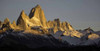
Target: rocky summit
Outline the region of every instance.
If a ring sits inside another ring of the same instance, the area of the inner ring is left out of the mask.
[[[65,21],[66,22],[61,22],[59,18],[55,19],[52,21],[47,21],[44,13],[40,5],[38,5],[33,8],[31,10],[28,17],[28,15],[26,15],[26,14],[23,9],[20,14],[18,20],[17,18],[17,22],[14,21],[13,23],[10,23],[9,19],[7,17],[2,24],[0,21],[0,27],[3,32],[7,31],[5,30],[13,29],[15,31],[22,31],[23,29],[24,33],[25,33],[40,34],[38,35],[47,34],[54,34],[58,31],[60,31],[64,32],[63,35],[70,36],[80,37],[79,38],[83,35],[82,34],[75,30],[69,23]]]
[[[32,8],[28,16],[24,11],[25,10],[22,10],[16,22],[14,21],[11,23],[9,19],[7,17],[4,21],[0,21],[0,50],[3,49],[5,51],[6,48],[8,50],[9,48],[14,51],[16,50],[21,51],[25,51],[27,49],[28,49],[27,51],[31,51],[29,50],[35,51],[32,49],[37,49],[35,50],[42,49],[49,49],[51,51],[53,49],[57,48],[56,50],[62,49],[73,50],[86,49],[83,51],[87,51],[86,50],[89,49],[88,51],[92,51],[92,50],[94,51],[94,49],[100,51],[100,31],[95,31],[90,28],[90,27],[83,30],[75,30],[72,26],[71,24],[66,21],[65,22],[61,22],[59,18],[57,18],[52,21],[51,20],[47,21],[44,13],[40,5],[37,5],[33,8]]]

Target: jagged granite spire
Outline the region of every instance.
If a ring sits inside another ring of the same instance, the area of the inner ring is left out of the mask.
[[[25,30],[28,28],[27,21],[29,18],[25,13],[23,9],[17,21],[17,25],[21,28]]]
[[[31,9],[29,16],[30,18],[35,17],[33,16],[40,17],[38,15],[36,16],[35,12],[36,14],[35,10],[36,12],[37,8],[41,9],[40,5],[36,5],[35,7]]]
[[[12,23],[13,26],[16,27],[16,24],[15,19]]]
[[[48,32],[51,33],[49,32],[54,32],[54,34],[58,31],[63,31],[64,33],[64,35],[74,36],[79,37],[81,37],[82,34],[75,30],[73,28],[69,23],[65,22],[61,22],[59,19],[59,18],[52,20],[54,21],[48,21],[47,23],[47,21],[44,14],[43,10],[42,10],[40,5],[39,5],[35,6],[35,7],[31,9],[29,16],[26,15],[23,9],[22,12],[20,14],[19,18],[17,20],[17,24],[16,26],[15,20],[12,24],[8,21],[10,20],[7,18],[4,20],[4,24],[9,26],[5,26],[13,29],[17,29],[16,28],[19,30],[25,30],[25,32],[34,33],[34,31],[41,32],[39,33],[47,34]],[[35,27],[40,27],[38,29],[40,30],[32,30],[34,29],[31,29]],[[41,28],[42,31],[40,31]]]
[[[40,5],[37,5],[37,6],[31,9],[29,16],[31,18],[35,17],[35,18],[39,20],[39,21],[42,25],[43,27],[47,27],[46,21],[47,23],[47,21],[44,14],[43,10],[42,10]]]
[[[4,21],[4,25],[5,24],[9,22],[9,19],[7,17]]]

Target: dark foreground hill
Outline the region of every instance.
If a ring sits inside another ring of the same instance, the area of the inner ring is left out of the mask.
[[[59,40],[54,38],[52,35],[39,35],[29,34],[25,34],[21,32],[15,32],[7,31],[7,32],[0,34],[0,51],[2,50],[3,51],[7,50],[18,51],[33,51],[37,50],[35,51],[39,50],[43,50],[44,51],[44,50],[48,51],[55,50],[61,50],[59,51],[66,50],[75,50],[90,51],[96,51],[100,50],[100,47],[96,46],[98,45],[94,45],[88,46],[90,45],[84,46],[80,46],[70,45],[68,42]]]

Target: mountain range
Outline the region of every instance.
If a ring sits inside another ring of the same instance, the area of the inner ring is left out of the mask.
[[[39,32],[40,35],[45,34],[49,34],[53,33],[54,34],[58,31],[63,31],[64,32],[63,35],[69,36],[73,36],[71,37],[75,36],[80,38],[82,35],[82,34],[75,30],[69,23],[65,21],[66,22],[61,22],[60,19],[55,19],[52,21],[47,21],[44,14],[43,10],[42,10],[40,5],[37,5],[37,6],[31,9],[29,16],[26,15],[23,9],[22,12],[20,14],[19,18],[18,18],[16,23],[14,20],[12,24],[7,17],[2,24],[2,21],[0,25],[1,25],[1,29],[3,33],[3,30],[5,33],[6,30],[13,29],[15,31],[20,31],[24,30],[25,33],[33,33],[38,34]]]
[[[31,10],[28,16],[24,11],[25,10],[22,10],[16,22],[14,21],[11,23],[7,17],[4,21],[5,22],[0,21],[0,47],[4,47],[8,46],[13,47],[13,45],[11,44],[17,45],[28,46],[26,47],[32,48],[47,47],[58,47],[56,48],[64,47],[68,47],[74,45],[76,46],[81,45],[79,46],[86,45],[92,45],[96,44],[96,45],[100,46],[100,31],[95,31],[90,28],[90,27],[83,30],[75,30],[72,26],[71,24],[66,21],[65,22],[61,22],[59,18],[55,19],[52,21],[48,20],[50,21],[47,21],[44,13],[40,5],[38,5],[33,8]]]

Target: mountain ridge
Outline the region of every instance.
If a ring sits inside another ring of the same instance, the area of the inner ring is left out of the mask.
[[[1,23],[1,27],[2,29],[0,30],[7,29],[9,29],[7,30],[12,29],[16,31],[22,31],[22,30],[27,33],[32,33],[37,32],[37,35],[39,31],[41,35],[42,34],[54,34],[58,31],[62,31],[63,33],[63,35],[68,36],[74,37],[74,36],[79,38],[83,36],[83,34],[82,33],[75,30],[72,26],[72,24],[71,26],[68,22],[64,21],[66,22],[61,22],[59,18],[55,19],[52,21],[47,21],[44,13],[40,5],[36,5],[36,6],[32,8],[29,14],[30,15],[25,15],[27,14],[23,11],[25,10],[22,10],[18,18],[16,24],[15,22],[11,23],[10,22],[8,18],[6,19],[5,20],[2,24]],[[9,26],[6,26],[10,28],[4,28],[4,26],[3,27],[4,24]],[[5,22],[9,22],[9,24],[7,23]]]
[[[91,29],[90,27],[83,30],[75,30],[72,26],[71,24],[66,21],[65,22],[61,22],[59,18],[57,18],[52,21],[48,20],[50,21],[47,21],[44,13],[40,5],[36,5],[36,6],[32,8],[28,16],[24,11],[25,10],[22,10],[16,22],[14,21],[11,23],[9,19],[7,18],[2,22],[1,20],[0,23],[0,48],[4,48],[2,47],[9,48],[9,47],[12,48],[19,49],[26,48],[24,49],[28,48],[33,49],[37,48],[41,48],[46,47],[43,49],[48,48],[74,48],[79,46],[82,50],[83,48],[81,47],[88,47],[86,48],[92,47],[94,48],[95,47],[99,48],[100,46],[100,31],[97,31],[97,32]]]

